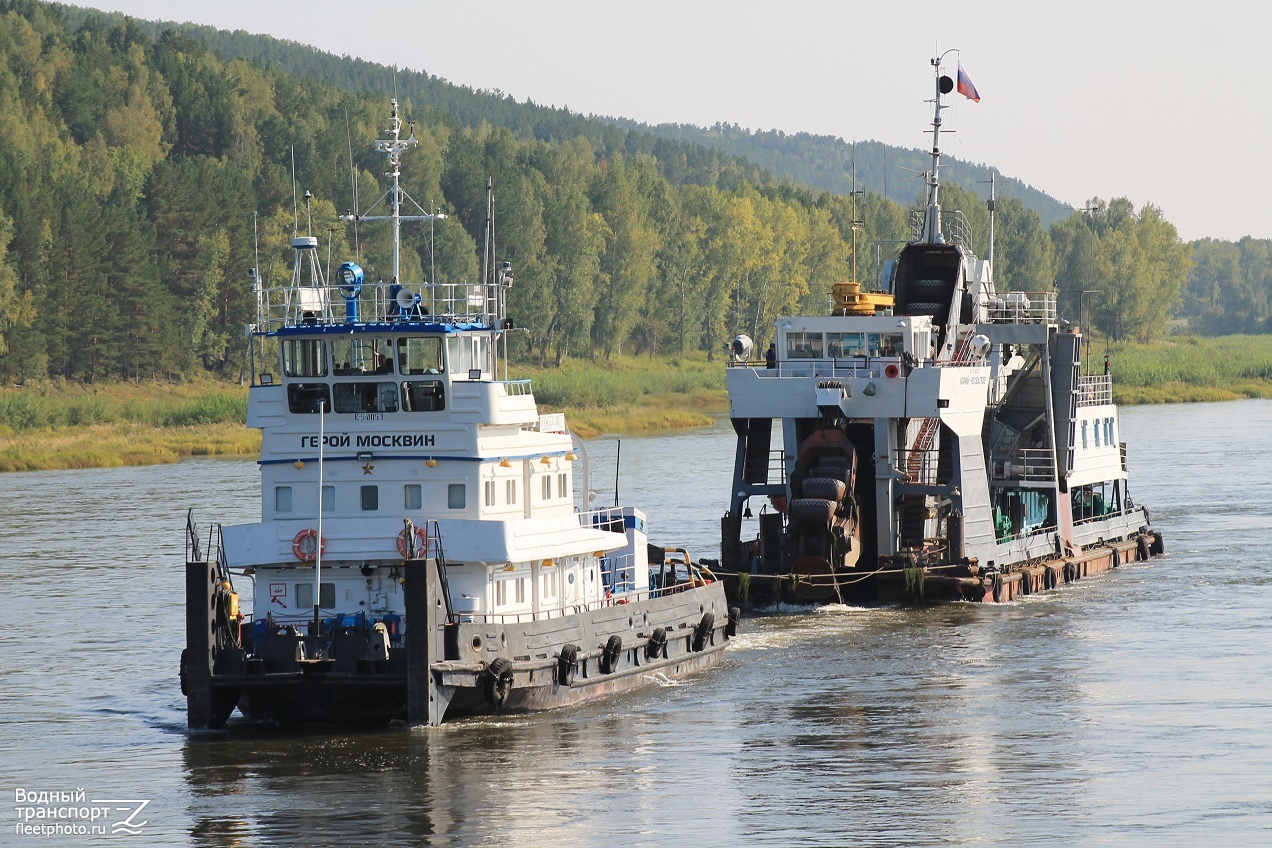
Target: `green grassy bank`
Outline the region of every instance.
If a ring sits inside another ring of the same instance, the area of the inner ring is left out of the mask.
[[[1208,338],[1184,336],[1150,344],[1125,343],[1109,346],[1115,401],[1122,404],[1202,402],[1272,397],[1272,335],[1238,336]],[[1093,367],[1101,360],[1106,348],[1104,341],[1093,341],[1089,353]]]
[[[0,389],[0,472],[166,463],[190,456],[253,455],[259,450],[259,432],[245,428],[246,387],[204,379],[170,383],[123,383],[87,385],[58,382]],[[648,432],[706,425],[728,409],[722,361],[708,362],[703,354],[682,358],[616,357],[610,360],[569,360],[563,368],[513,367],[513,378],[531,378],[541,411],[567,413],[572,430],[587,438],[606,433]],[[1107,348],[1110,354],[1117,402],[1127,404],[1210,401],[1272,396],[1272,336],[1233,336],[1217,338],[1178,337],[1149,345],[1093,341],[1087,353],[1097,369]]]
[[[158,464],[193,456],[252,455],[259,451],[260,432],[244,427],[248,389],[236,384],[205,379],[176,382],[83,384],[58,382],[0,389],[0,472]],[[573,430],[586,438],[606,433],[646,432],[706,425],[728,408],[721,365],[701,357],[683,360],[617,357],[609,361],[572,360],[563,368],[514,367],[512,377],[532,379],[541,412],[566,412]]]

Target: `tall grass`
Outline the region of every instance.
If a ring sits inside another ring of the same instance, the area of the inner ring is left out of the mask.
[[[183,384],[156,383],[142,384],[102,384],[87,386],[78,384],[54,383],[0,390],[0,433],[21,433],[39,430],[58,430],[104,424],[138,424],[161,428],[245,422],[247,399],[246,388],[210,381],[196,381]]]
[[[1272,397],[1272,335],[1238,335],[1208,338],[1185,336],[1151,344],[1125,343],[1113,345],[1109,350],[1117,400],[1123,403],[1151,403],[1224,400],[1245,397]],[[1094,342],[1089,355],[1093,361],[1098,361],[1106,348],[1101,342]]]
[[[634,405],[683,406],[687,401],[698,405],[704,399],[715,398],[720,408],[728,408],[724,398],[724,365],[719,361],[708,363],[704,357],[673,359],[638,357],[615,357],[609,360],[571,360],[562,368],[520,368],[515,375],[532,378],[536,400],[545,406],[582,410],[597,410]]]

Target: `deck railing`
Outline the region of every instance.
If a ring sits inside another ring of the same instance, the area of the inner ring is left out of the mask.
[[[1055,480],[1055,470],[1052,450],[1045,448],[1008,450],[991,450],[990,476],[991,480],[1016,480],[1030,482],[1046,482]]]
[[[1078,396],[1077,403],[1078,407],[1112,404],[1112,391],[1111,374],[1098,374],[1096,375],[1080,376],[1077,391]]]
[[[1057,305],[1057,294],[1053,292],[1009,292],[996,296],[989,304],[988,315],[990,323],[1011,324],[1053,324],[1058,320]]]
[[[257,323],[254,329],[258,333],[272,332],[284,327],[404,322],[409,321],[472,324],[484,324],[498,312],[498,286],[476,284],[442,284],[400,285],[378,282],[363,285],[355,298],[346,298],[340,286],[291,286],[260,289],[257,294]]]
[[[946,210],[940,212],[940,222],[942,232],[948,242],[961,245],[971,250],[972,244],[972,231],[969,223],[962,210]],[[927,209],[910,209],[909,214],[909,224],[911,232],[911,241],[918,241],[922,239]]]

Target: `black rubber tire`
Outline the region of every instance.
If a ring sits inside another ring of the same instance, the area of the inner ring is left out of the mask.
[[[710,643],[714,629],[715,615],[711,612],[705,612],[695,630],[692,643],[692,648],[694,652],[701,652]]]
[[[906,314],[920,316],[934,316],[942,309],[942,304],[933,302],[913,302],[907,305]]]
[[[1145,561],[1149,560],[1151,556],[1151,545],[1147,536],[1141,535],[1137,538],[1138,561]]]
[[[661,627],[657,627],[651,634],[645,650],[646,657],[651,660],[655,660],[666,656],[667,636],[666,630]]]
[[[600,669],[603,674],[611,674],[617,669],[622,653],[622,639],[617,635],[612,635],[607,642],[600,658]]]
[[[739,607],[731,607],[729,610],[729,616],[725,631],[725,637],[730,638],[736,636],[741,618],[741,611]]]
[[[576,676],[579,647],[568,643],[562,646],[558,658],[558,666],[557,679],[559,685],[568,686],[572,684]]]
[[[1033,594],[1033,581],[1031,572],[1027,570],[1021,570],[1021,592],[1022,596],[1027,596]]]
[[[1078,569],[1075,563],[1067,562],[1064,565],[1064,583],[1070,583],[1078,581]]]
[[[513,688],[513,667],[510,660],[500,657],[491,662],[487,669],[487,676],[485,681],[484,692],[487,701],[497,712],[504,707]]]
[[[188,653],[188,649],[182,649],[180,660],[179,674],[180,690],[182,695],[188,697],[187,684],[187,679],[186,662]]]

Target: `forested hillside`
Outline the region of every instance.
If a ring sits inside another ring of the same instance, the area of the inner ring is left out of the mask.
[[[632,122],[618,122],[630,128],[649,131],[663,137],[708,146],[743,158],[797,183],[845,195],[853,190],[853,167],[857,168],[857,189],[865,189],[908,206],[921,186],[921,174],[931,168],[930,151],[890,146],[876,141],[865,141],[852,145],[839,138],[801,133],[788,134],[778,130],[756,131],[734,125],[719,124],[707,129],[687,125],[663,124],[650,127]],[[1019,199],[1024,206],[1038,213],[1045,226],[1073,213],[1074,209],[1037,189],[985,165],[966,162],[946,155],[942,160],[942,179],[984,196],[992,175],[996,175],[998,197]]]
[[[294,190],[313,192],[313,231],[335,263],[357,256],[372,279],[386,275],[388,232],[365,226],[358,234],[335,217],[353,206],[353,172],[365,202],[378,195],[381,163],[370,147],[387,122],[389,70],[261,37],[167,28],[25,0],[2,0],[0,9],[0,380],[138,378],[208,372],[234,377],[242,368],[242,327],[255,316],[246,271],[255,264],[254,229],[259,236],[261,275],[277,284],[289,274]],[[842,195],[794,186],[726,152],[454,86],[423,74],[399,74],[398,90],[420,146],[405,163],[404,188],[423,205],[447,212],[432,243],[425,229],[405,227],[404,280],[418,279],[432,266],[440,282],[475,280],[487,175],[496,187],[498,257],[513,262],[517,281],[509,299],[521,355],[548,362],[626,352],[719,351],[736,331],[765,342],[775,318],[791,310],[824,310],[831,284],[850,275],[852,202]],[[1135,211],[1126,200],[1098,201],[1045,229],[1039,214],[1010,196],[998,202],[996,260],[1000,288],[1047,289],[1055,279],[1075,315],[1080,301],[1093,322],[1112,334],[1142,337],[1163,333],[1185,283],[1190,251],[1151,205]],[[859,199],[860,278],[868,285],[877,280],[875,245],[909,237],[905,209],[870,191]],[[988,216],[983,200],[954,184],[944,191],[945,206],[966,211],[985,253]],[[238,39],[260,46],[253,59],[232,58],[211,48]],[[282,55],[312,61],[311,71],[288,73]]]

